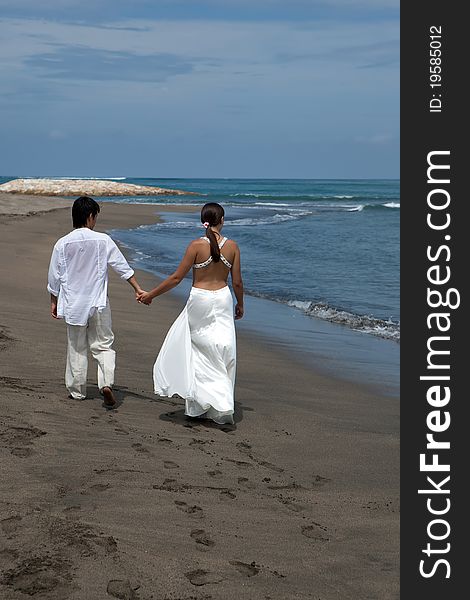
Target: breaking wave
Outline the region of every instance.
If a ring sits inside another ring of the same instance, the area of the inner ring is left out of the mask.
[[[326,303],[318,303],[292,300],[287,302],[290,306],[300,309],[308,315],[328,321],[346,326],[353,330],[396,341],[400,341],[400,324],[390,319],[386,320],[364,315],[359,315],[335,308],[330,306]]]

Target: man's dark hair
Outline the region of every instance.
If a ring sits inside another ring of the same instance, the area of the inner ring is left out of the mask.
[[[72,207],[72,220],[74,228],[78,228],[86,226],[87,219],[90,215],[95,216],[100,212],[100,208],[98,204],[95,200],[87,196],[83,196],[76,199]]]

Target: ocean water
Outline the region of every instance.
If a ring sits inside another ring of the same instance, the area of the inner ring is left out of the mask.
[[[399,337],[399,231],[400,202],[398,181],[353,180],[132,180],[128,182],[191,190],[205,194],[202,198],[188,197],[183,202],[199,206],[210,200],[223,204],[226,212],[224,233],[237,241],[241,249],[244,280],[248,294],[284,303],[315,317],[342,324],[354,330],[398,341]],[[198,213],[165,213],[163,222],[120,235],[120,240],[141,252],[141,260],[146,266],[163,274],[169,274],[175,269],[188,242],[203,233]],[[157,202],[161,204],[182,203],[182,197],[126,199],[117,201]]]
[[[349,364],[348,376],[358,371],[347,355],[356,355],[362,375],[373,370],[377,381],[386,376],[389,386],[396,388],[398,377],[398,344],[400,332],[399,247],[400,193],[399,180],[328,180],[146,179],[115,177],[119,181],[199,192],[201,196],[176,196],[100,198],[104,201],[199,206],[209,201],[219,202],[225,209],[225,235],[236,240],[241,249],[243,276],[249,303],[257,317],[251,320],[252,329],[267,329],[266,313],[269,313],[269,333],[281,340],[285,336],[301,340],[301,345],[318,350],[318,335],[322,340],[322,347],[335,346],[324,354],[327,362],[337,358]],[[162,275],[170,274],[176,267],[189,241],[204,234],[198,212],[170,212],[163,213],[163,222],[130,230],[114,232],[114,237],[131,249],[134,265]],[[381,365],[374,367],[378,354]],[[328,328],[327,323],[336,324],[336,328]],[[12,177],[0,178],[1,184]]]

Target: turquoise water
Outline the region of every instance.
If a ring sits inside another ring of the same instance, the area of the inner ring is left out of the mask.
[[[225,207],[226,213],[224,233],[238,242],[242,252],[245,285],[249,294],[285,303],[316,317],[343,324],[353,329],[395,340],[399,340],[399,228],[400,202],[398,181],[272,180],[148,180],[127,180],[136,183],[191,190],[205,194],[203,198],[187,197],[187,204],[202,204],[207,201],[218,201]],[[167,275],[174,270],[189,240],[203,234],[197,213],[166,213],[161,223],[120,235],[120,240],[141,253],[139,259],[145,266]],[[182,204],[181,197],[132,199],[136,201]]]

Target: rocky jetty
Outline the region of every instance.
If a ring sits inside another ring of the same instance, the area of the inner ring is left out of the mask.
[[[85,195],[98,197],[103,196],[144,196],[167,195],[200,195],[198,193],[179,190],[156,187],[137,185],[107,180],[67,179],[16,179],[0,185],[0,192],[31,195],[60,196],[78,196]]]

